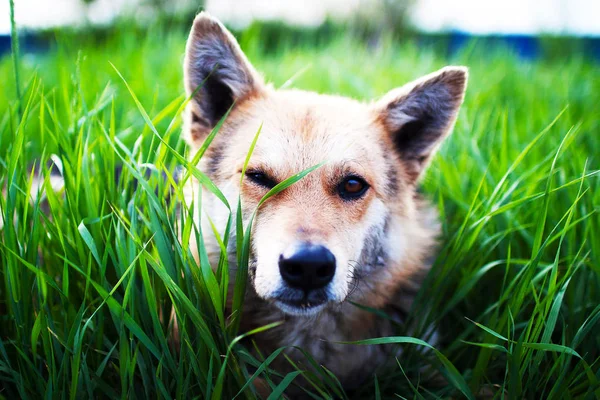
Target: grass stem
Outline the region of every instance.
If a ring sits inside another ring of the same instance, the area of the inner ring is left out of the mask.
[[[18,102],[18,107],[19,119],[22,115],[22,103],[19,66],[20,62],[19,41],[16,24],[15,17],[15,11],[14,0],[9,0],[10,6],[11,35],[11,49],[13,61],[14,75],[15,81],[16,95]]]

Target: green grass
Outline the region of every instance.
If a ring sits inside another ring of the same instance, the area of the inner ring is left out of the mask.
[[[144,33],[120,25],[104,39],[59,32],[50,53],[20,56],[22,101],[17,100],[12,60],[7,56],[0,63],[0,186],[8,190],[0,200],[5,227],[0,234],[0,398],[233,398],[253,398],[256,394],[248,378],[261,375],[279,394],[294,383],[298,372],[281,379],[267,367],[272,358],[285,356],[280,351],[257,358],[241,345],[235,316],[230,320],[224,309],[229,267],[225,256],[213,272],[205,262],[198,266],[187,249],[197,227],[177,221],[194,210],[175,207],[182,197],[180,184],[159,177],[141,178],[148,168],[171,175],[175,166],[181,164],[218,194],[200,172],[184,162],[185,148],[179,139],[181,106],[185,103],[181,72],[185,31],[151,27]],[[435,322],[442,335],[442,343],[432,352],[401,330],[396,337],[370,343],[397,342],[404,352],[354,393],[345,393],[326,370],[312,372],[298,366],[310,383],[304,388],[316,397],[395,398],[470,397],[487,394],[496,398],[596,398],[600,396],[600,163],[600,81],[597,64],[578,58],[522,62],[506,51],[488,51],[475,43],[451,58],[409,42],[382,41],[375,47],[343,37],[315,45],[280,45],[265,51],[257,27],[242,33],[239,41],[251,60],[275,86],[291,85],[299,88],[368,99],[449,63],[470,66],[469,89],[453,135],[443,146],[423,181],[424,192],[439,206],[443,225],[440,254],[414,308],[424,327]],[[31,164],[45,166],[50,157],[61,159],[65,177],[65,194],[48,193],[47,210],[27,199]],[[247,227],[230,223],[229,230],[237,230],[238,260],[243,267],[248,250]],[[179,317],[182,351],[176,354],[170,344],[172,306]],[[446,376],[448,385],[435,384],[426,378],[436,371]],[[116,183],[112,175],[117,165],[124,165],[122,178]],[[238,284],[237,300],[244,285]]]

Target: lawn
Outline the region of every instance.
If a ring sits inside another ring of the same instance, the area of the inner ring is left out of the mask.
[[[273,357],[285,357],[283,352],[258,356],[237,339],[241,334],[223,311],[228,265],[223,259],[215,273],[206,265],[197,266],[187,248],[194,225],[177,223],[182,214],[193,212],[180,206],[181,186],[170,179],[187,154],[180,139],[181,107],[185,101],[181,68],[186,35],[184,27],[148,26],[143,29],[122,24],[96,34],[61,31],[48,35],[52,47],[46,52],[19,56],[21,101],[17,99],[12,58],[0,58],[0,186],[7,190],[0,200],[4,226],[0,234],[0,398],[255,398],[251,377],[260,376],[273,387],[273,398],[295,382],[293,373],[282,379],[267,367]],[[259,25],[237,35],[251,62],[277,87],[288,86],[368,100],[449,63],[470,67],[469,89],[453,135],[445,142],[422,183],[424,193],[438,206],[443,224],[440,253],[414,308],[424,326],[434,323],[443,337],[435,351],[409,343],[400,327],[396,339],[403,352],[359,390],[346,394],[326,370],[297,365],[310,383],[304,388],[315,397],[356,398],[587,398],[600,398],[600,86],[599,65],[580,56],[523,60],[501,48],[491,49],[475,41],[450,57],[437,46],[383,37],[377,42],[354,39],[340,33],[327,40],[282,40],[268,46]],[[65,182],[64,193],[49,193],[45,204],[28,200],[32,166],[39,166],[49,188],[48,160],[61,160]],[[181,352],[172,349],[170,314],[173,307],[181,325]],[[444,375],[445,385],[428,377]],[[121,177],[115,181],[114,170],[122,165]],[[248,236],[239,234],[240,246]]]

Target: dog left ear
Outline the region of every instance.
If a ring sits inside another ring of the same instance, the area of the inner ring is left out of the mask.
[[[411,184],[418,180],[438,146],[452,130],[460,107],[463,101],[468,75],[466,67],[446,67],[438,71],[390,92],[375,104],[376,111],[378,118],[383,124],[394,144],[395,148],[407,170]]]

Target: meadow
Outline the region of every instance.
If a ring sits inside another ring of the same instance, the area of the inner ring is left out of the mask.
[[[274,357],[285,357],[283,350],[258,356],[250,351],[237,326],[236,309],[230,317],[224,309],[230,270],[226,256],[213,271],[205,262],[198,266],[186,247],[196,227],[178,220],[192,211],[181,205],[181,184],[172,179],[176,165],[185,167],[184,179],[204,177],[186,160],[188,155],[180,138],[182,105],[186,102],[182,81],[182,63],[187,27],[162,25],[138,27],[120,23],[98,35],[64,30],[46,34],[51,44],[49,51],[18,56],[19,78],[15,79],[13,58],[6,54],[0,61],[0,186],[7,191],[0,199],[3,227],[0,234],[0,399],[29,398],[256,398],[252,380],[259,377],[272,387],[271,398],[277,398],[303,374],[309,383],[303,387],[311,398],[469,398],[592,399],[600,397],[600,90],[599,64],[580,55],[524,60],[502,48],[489,49],[476,41],[451,55],[413,39],[379,37],[377,41],[363,41],[339,32],[326,39],[267,40],[260,24],[238,33],[238,40],[251,61],[275,87],[292,87],[370,100],[410,80],[448,64],[469,66],[470,76],[466,99],[452,136],[445,142],[422,182],[423,192],[439,207],[443,227],[439,255],[413,309],[423,327],[435,323],[443,337],[435,351],[408,338],[400,326],[396,337],[362,344],[396,343],[404,351],[358,390],[347,394],[328,371],[313,364],[309,355],[296,371],[282,378],[268,368]],[[28,197],[36,168],[50,188],[48,162],[59,160],[66,183],[61,193],[48,192],[43,204]],[[238,273],[243,275],[248,243],[247,227],[231,224],[238,233]],[[179,316],[181,352],[173,350],[171,309]]]

